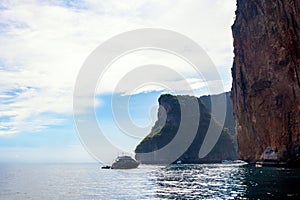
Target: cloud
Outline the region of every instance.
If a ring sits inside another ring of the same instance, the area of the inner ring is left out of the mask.
[[[213,64],[203,59],[203,66],[199,66],[196,68],[178,56],[163,51],[149,50],[142,50],[140,51],[135,51],[120,58],[110,65],[107,69],[102,72],[102,76],[98,83],[97,92],[99,94],[115,92],[127,95],[131,95],[141,93],[145,93],[153,91],[170,91],[176,94],[193,94],[198,95],[200,90],[205,94],[209,93],[210,86],[212,86],[212,82],[218,83],[221,90],[217,90],[221,93],[224,89],[228,91],[228,88],[222,88],[223,83],[226,87],[226,81],[216,80],[211,80],[207,76],[208,74],[213,72]],[[222,80],[222,73],[220,78]]]
[[[53,0],[43,1],[32,0],[18,1],[4,1],[0,2],[0,77],[0,120],[0,134],[9,134],[27,131],[40,131],[49,126],[63,123],[65,116],[72,114],[72,94],[77,75],[82,64],[89,54],[102,42],[119,33],[143,27],[156,27],[170,29],[185,34],[202,45],[219,68],[227,73],[223,78],[230,79],[230,68],[232,57],[232,41],[230,27],[233,21],[234,1],[213,1],[205,0],[201,1],[191,0],[163,1],[153,0],[143,1],[135,0],[126,3],[122,0],[110,1],[94,1],[90,0],[76,1]],[[126,61],[138,59],[142,64],[149,63],[155,59],[158,64],[164,63],[180,72],[190,79],[194,78],[191,71],[182,61],[174,60],[163,55],[155,56],[139,55],[135,57],[128,57]],[[116,64],[116,70],[110,71],[111,75],[107,76],[107,80],[117,80],[130,71],[134,65],[122,68]],[[102,91],[111,92],[115,81],[106,81]],[[200,87],[203,80],[199,79],[191,85],[196,88]],[[145,92],[158,89],[150,87],[137,92]],[[179,80],[167,80],[175,82]]]

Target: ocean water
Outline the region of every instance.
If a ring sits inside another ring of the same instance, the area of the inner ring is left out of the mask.
[[[141,165],[138,169],[126,170],[109,170],[101,169],[100,165],[94,164],[0,164],[0,199],[259,199],[285,199],[289,198],[300,199],[299,180],[300,182],[300,169],[294,169],[264,168],[259,168],[247,166],[238,166],[227,164],[180,165],[162,166]]]

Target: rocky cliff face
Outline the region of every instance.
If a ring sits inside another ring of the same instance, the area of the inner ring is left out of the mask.
[[[267,147],[271,147],[277,154],[278,160],[287,162],[291,164],[300,164],[300,0],[237,0],[236,20],[232,28],[234,39],[234,50],[235,56],[232,71],[233,80],[232,91],[232,97],[236,122],[236,129],[238,137],[239,153],[240,158],[249,162],[254,162],[258,160]]]
[[[224,127],[229,127],[229,128],[224,128],[222,133],[217,143],[210,153],[205,157],[200,159],[198,155],[203,141],[206,134],[211,119],[214,123],[219,126],[217,122],[211,117],[210,110],[210,97],[206,96],[201,98],[197,98],[200,110],[200,120],[197,133],[191,145],[178,159],[184,163],[203,163],[220,162],[223,160],[235,160],[237,156],[235,133],[233,131],[230,127],[233,127],[234,120],[231,120],[233,117],[231,102],[228,92],[226,98],[230,101],[227,105],[228,115],[226,118]],[[180,105],[183,106],[183,109],[188,109],[189,104],[184,102],[189,102],[189,99],[197,97],[185,96],[180,96],[183,103],[179,104],[177,96],[167,95],[162,95],[159,99],[159,103],[160,107],[158,111],[158,119],[155,124],[150,133],[136,148],[135,153],[144,153],[153,152],[165,146],[174,138],[177,133],[181,119],[181,111]],[[165,163],[169,163],[168,157],[161,155],[148,156],[137,154],[136,159],[146,164]],[[187,129],[185,133],[190,133]],[[194,119],[191,115],[191,121]]]

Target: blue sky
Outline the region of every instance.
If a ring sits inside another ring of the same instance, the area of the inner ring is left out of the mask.
[[[143,1],[135,0],[126,2],[121,0],[99,1],[88,0],[74,1],[70,0],[48,1],[31,0],[17,1],[2,0],[0,4],[0,140],[0,162],[96,162],[84,149],[77,134],[73,116],[73,91],[77,75],[86,58],[98,45],[117,34],[127,31],[140,28],[160,28],[172,30],[185,35],[198,43],[208,54],[216,66],[222,78],[222,82],[226,90],[230,90],[231,82],[230,68],[232,64],[233,56],[231,29],[234,18],[235,0],[174,0],[147,0]],[[95,111],[102,129],[114,143],[126,151],[132,151],[137,143],[148,133],[155,119],[157,106],[157,99],[162,92],[166,94],[167,90],[159,90],[155,87],[149,86],[133,91],[113,91],[114,87],[122,77],[136,66],[144,64],[164,64],[183,74],[198,96],[207,93],[202,79],[195,75],[188,64],[173,56],[160,52],[143,51],[128,55],[115,62],[107,72],[95,97]],[[145,132],[141,132],[137,137],[119,136],[123,134],[116,125],[111,112],[111,94],[120,95],[125,92],[131,95],[129,110],[131,118],[136,125],[145,127]],[[189,94],[191,91],[181,91]]]

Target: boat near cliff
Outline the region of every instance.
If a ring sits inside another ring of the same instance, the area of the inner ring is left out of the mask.
[[[257,161],[255,165],[257,167],[286,167],[287,165],[287,163],[286,162],[272,161]]]
[[[244,161],[240,160],[222,160],[221,164],[226,165],[235,166],[239,166],[248,165],[248,163]]]
[[[111,169],[133,169],[138,167],[140,163],[141,162],[136,161],[136,160],[129,156],[118,156],[113,163],[111,167]]]
[[[284,167],[288,164],[285,162],[283,162],[278,159],[277,150],[273,150],[271,147],[267,147],[266,149],[261,156],[260,160],[256,162],[255,166],[258,167]]]

